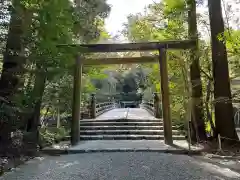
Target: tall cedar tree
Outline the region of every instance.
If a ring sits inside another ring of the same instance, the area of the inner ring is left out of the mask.
[[[227,54],[226,46],[224,41],[219,40],[219,35],[222,35],[224,32],[224,24],[221,5],[221,0],[208,0],[209,15],[210,21],[211,34],[212,46],[212,60],[213,70],[214,84],[215,114],[215,118],[216,130],[221,136],[233,139],[238,139],[235,128],[233,113],[233,108],[231,98],[232,100],[231,94],[230,83]]]
[[[1,112],[2,115],[5,114],[8,120],[2,120],[6,118],[0,118],[0,146],[4,147],[11,143],[11,139],[10,134],[12,130],[12,126],[8,117],[10,116],[3,108],[5,105],[10,106],[12,105],[11,101],[14,94],[15,95],[21,85],[22,85],[20,76],[23,71],[24,58],[23,57],[23,13],[23,8],[19,0],[13,0],[11,10],[11,17],[9,25],[8,35],[6,45],[5,51],[3,57],[3,61],[2,72],[0,82],[0,106],[3,112]]]
[[[2,73],[0,81],[0,96],[6,100],[9,100],[14,93],[16,93],[17,90],[19,86],[20,80],[18,76],[21,71],[22,73],[23,59],[24,61],[23,54],[23,16],[22,14],[23,10],[19,0],[13,0],[11,10],[11,16],[7,40],[5,52],[3,58],[3,62]]]
[[[203,117],[203,111],[202,90],[202,85],[200,73],[199,58],[198,45],[198,41],[197,41],[196,45],[190,50],[190,58],[191,62],[190,71],[190,75],[192,87],[192,113],[191,118],[192,116],[192,122],[194,122],[195,126],[194,128],[199,139],[200,140],[206,140],[206,136],[205,125]],[[194,0],[189,0],[187,1],[188,5],[188,28],[189,38],[191,39],[198,40],[197,23],[196,12],[196,1]],[[192,137],[193,141],[194,140],[196,138]]]

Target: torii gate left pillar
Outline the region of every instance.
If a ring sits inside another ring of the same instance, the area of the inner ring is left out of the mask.
[[[162,103],[163,118],[164,126],[164,135],[165,143],[170,145],[173,144],[172,131],[172,124],[170,106],[169,87],[169,83],[167,65],[166,49],[164,48],[160,48],[159,51],[159,61],[160,69],[161,85]]]
[[[80,128],[81,110],[81,95],[82,77],[82,68],[81,57],[78,55],[76,59],[76,63],[74,73],[74,78],[73,97],[72,112],[71,131],[71,145],[75,145],[79,142],[80,138]]]

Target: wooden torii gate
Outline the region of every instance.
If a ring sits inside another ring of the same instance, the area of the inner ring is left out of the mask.
[[[63,45],[59,45],[59,47],[67,47],[79,49],[79,53],[92,53],[115,52],[138,51],[159,51],[159,56],[147,57],[108,58],[94,59],[85,59],[78,55],[76,59],[75,71],[74,76],[74,83],[73,100],[72,111],[71,134],[71,144],[74,145],[78,143],[80,139],[80,113],[81,97],[82,75],[82,67],[87,66],[105,64],[122,64],[145,63],[159,63],[160,67],[161,86],[162,102],[163,111],[164,133],[165,144],[173,144],[172,133],[172,124],[170,110],[169,94],[168,75],[167,64],[166,49],[189,49],[196,46],[196,40],[181,40],[179,41],[167,41],[157,42],[135,43],[111,44],[83,44]]]

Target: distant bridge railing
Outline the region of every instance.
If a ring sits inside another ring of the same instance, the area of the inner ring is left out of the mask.
[[[145,109],[155,117],[158,118],[162,118],[161,105],[160,99],[157,93],[154,93],[153,96],[153,100],[148,101],[144,101],[144,99],[140,105],[140,109],[141,108]]]
[[[118,104],[114,101],[110,101],[98,103],[97,102],[95,94],[93,94],[91,95],[90,110],[90,118],[94,119],[95,118],[100,115],[117,107],[118,107]]]
[[[154,109],[154,101],[153,100],[149,101],[145,101],[143,100],[140,106],[145,109],[149,111],[150,111],[150,114],[151,112],[154,116],[155,107]]]
[[[240,110],[236,111],[236,113],[234,115],[234,119],[235,125],[238,129],[240,126]]]
[[[110,110],[115,108],[116,107],[116,103],[114,102],[105,102],[103,103],[97,103],[96,106],[96,116],[98,116],[103,113]]]

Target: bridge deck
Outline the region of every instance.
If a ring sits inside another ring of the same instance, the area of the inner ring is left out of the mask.
[[[96,120],[113,119],[124,119],[122,118],[129,119],[150,119],[148,120],[156,119],[155,117],[150,114],[147,110],[139,108],[121,108],[117,109],[114,109],[103,114],[97,117]]]

